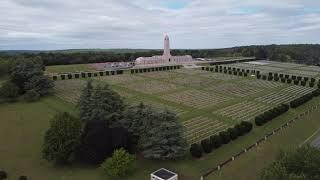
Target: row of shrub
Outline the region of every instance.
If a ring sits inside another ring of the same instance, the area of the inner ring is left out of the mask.
[[[305,95],[294,100],[290,102],[290,107],[295,108],[296,108],[310,100],[314,97],[316,97],[320,95],[320,89],[318,89],[314,91]]]
[[[257,126],[261,126],[275,118],[288,111],[290,107],[289,106],[288,104],[283,104],[278,106],[255,117],[255,123]]]
[[[202,140],[200,144],[194,143],[196,144],[192,144],[190,148],[190,152],[193,157],[198,158],[202,157],[203,152],[206,153],[211,153],[213,149],[216,149],[223,145],[223,144],[227,144],[231,141],[236,139],[240,136],[242,136],[250,132],[251,131],[253,126],[251,122],[244,121],[239,124],[236,125],[232,128],[228,128],[227,130],[223,131],[216,135],[212,136],[209,138]]]
[[[305,77],[297,76],[291,75],[293,76],[281,74],[280,75],[276,73],[269,73],[269,75],[261,75],[260,73],[256,75],[257,79],[267,80],[271,81],[273,80],[277,82],[279,81],[283,83],[286,83],[291,84],[292,82],[296,85],[306,86],[308,82],[309,87],[314,87],[316,83],[316,79],[314,78]],[[318,87],[320,88],[320,80],[318,83]]]
[[[87,72],[75,73],[71,73],[63,74],[59,75],[61,79],[62,80],[69,79],[73,79],[73,78],[77,79],[81,78],[92,77],[104,76],[115,75],[123,74],[124,71],[122,70],[118,70],[116,71],[107,71],[91,72]],[[53,80],[58,80],[58,76],[56,75],[52,76]]]
[[[177,65],[175,66],[171,66],[155,67],[145,68],[135,69],[131,69],[131,74],[138,73],[152,72],[157,71],[162,71],[173,70],[180,69],[181,67]]]
[[[232,70],[229,66],[228,70],[227,67],[224,66],[223,70],[222,68],[219,69],[218,67],[223,67],[221,66],[216,66],[216,68],[210,67],[202,67],[202,71],[203,70],[214,72],[218,72],[232,75],[235,75],[247,77],[250,72],[250,70],[241,69],[237,68],[239,69],[233,68]]]
[[[6,171],[0,171],[0,180],[3,180],[8,178],[8,176]],[[27,180],[29,179],[25,176],[21,176],[17,179],[20,180]]]

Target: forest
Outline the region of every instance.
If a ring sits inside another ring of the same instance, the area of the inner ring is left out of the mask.
[[[175,49],[171,51],[172,55],[190,55],[195,58],[233,57],[245,56],[244,57],[254,56],[260,59],[269,59],[274,61],[291,62],[312,65],[320,65],[320,44],[293,44],[291,45],[258,45],[234,47],[230,48],[216,49]],[[19,57],[28,58],[37,58],[42,60],[45,65],[81,64],[107,62],[132,61],[141,56],[145,57],[162,54],[162,50],[124,49],[105,50],[93,49],[91,50],[87,49],[85,50],[74,50],[52,51],[0,51],[0,60],[2,59],[6,60],[15,59]]]

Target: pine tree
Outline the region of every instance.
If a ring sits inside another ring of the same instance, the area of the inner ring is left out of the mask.
[[[125,106],[123,101],[120,95],[114,91],[107,84],[102,87],[99,84],[98,86],[94,88],[93,93],[91,99],[91,103],[94,107],[93,106],[91,110],[90,108],[91,114],[91,115],[88,120],[99,120],[104,121],[109,125],[113,126],[112,125],[119,121],[122,117]]]
[[[143,121],[143,125],[144,129],[140,132],[142,133],[139,142],[139,146],[141,150],[142,155],[146,158],[155,159],[163,159],[161,160],[170,159],[176,159],[182,157],[186,154],[188,148],[187,144],[185,140],[182,136],[182,128],[183,128],[181,124],[178,120],[175,114],[168,111],[167,110],[163,111],[158,110],[149,108],[148,111],[149,112]]]

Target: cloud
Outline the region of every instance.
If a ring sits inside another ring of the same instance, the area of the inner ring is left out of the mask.
[[[320,43],[319,33],[320,12],[316,7],[320,7],[320,2],[312,0],[290,0],[272,1],[246,0],[242,1],[236,0],[165,0],[161,1],[151,0],[96,0],[88,1],[66,0],[1,0],[0,5],[0,49],[48,49],[93,48],[162,48],[162,40],[163,34],[168,33],[171,39],[171,48],[215,48],[254,44],[293,43]]]

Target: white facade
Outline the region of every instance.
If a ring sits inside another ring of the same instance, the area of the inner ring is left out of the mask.
[[[162,64],[180,64],[194,61],[190,55],[180,56],[172,56],[170,52],[170,41],[168,35],[166,35],[164,39],[164,51],[162,56],[143,57],[140,57],[135,60],[135,64],[138,65],[143,65]]]

